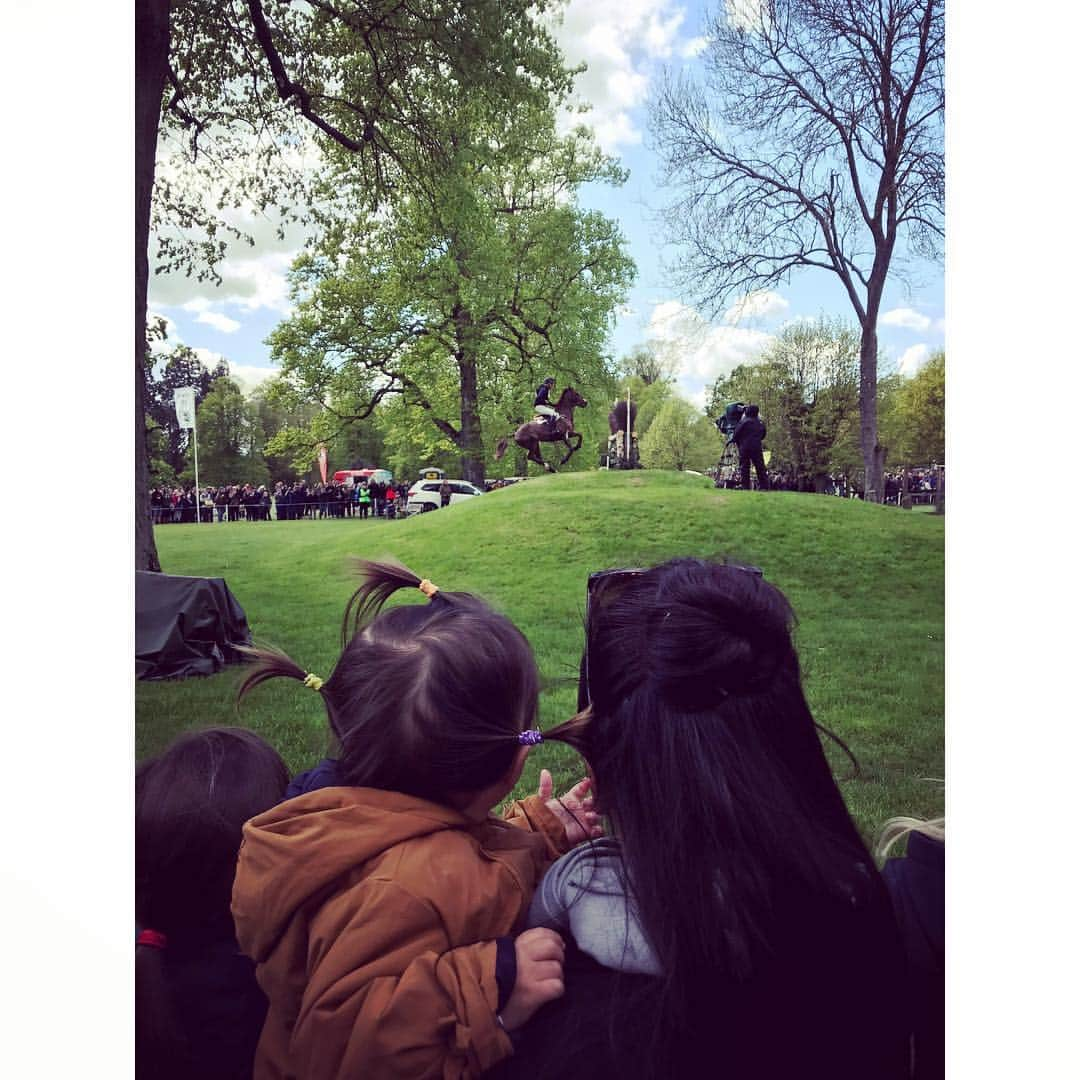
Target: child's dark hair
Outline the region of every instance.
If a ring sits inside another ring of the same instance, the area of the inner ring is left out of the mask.
[[[592,606],[586,626],[590,709],[544,735],[571,744],[587,759],[596,783],[596,793],[621,842],[628,879],[624,883],[663,972],[653,1045],[636,1051],[659,1057],[688,1042],[674,1034],[699,1028],[703,1039],[714,1035],[706,1015],[720,980],[742,985],[747,1010],[761,1004],[776,951],[795,934],[812,935],[806,926],[793,930],[819,904],[842,913],[871,896],[884,903],[884,892],[829,769],[801,685],[799,661],[792,641],[793,611],[780,591],[744,567],[680,558],[621,580],[613,595]]]
[[[135,778],[135,915],[139,928],[165,935],[167,949],[232,936],[230,900],[243,823],[279,802],[288,783],[288,770],[277,752],[255,733],[241,728],[222,727],[184,733],[161,754],[140,764]],[[159,948],[140,944],[136,949],[136,1055],[139,1075],[184,1076],[185,1048],[165,977],[165,953]]]
[[[481,790],[501,778],[512,766],[520,732],[531,724],[536,712],[539,678],[530,645],[513,623],[470,594],[436,590],[408,569],[394,563],[357,560],[362,582],[347,606],[343,626],[343,650],[328,679],[316,684],[327,710],[331,729],[340,746],[340,769],[344,784],[397,791],[445,804],[459,794]],[[248,652],[259,663],[240,688],[239,699],[268,678],[283,676],[314,684],[308,672],[282,653],[257,648]],[[398,590],[423,586],[431,595],[430,603],[399,606],[379,614],[384,602]]]

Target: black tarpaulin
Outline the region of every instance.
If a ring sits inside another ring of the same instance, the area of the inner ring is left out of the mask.
[[[244,611],[222,579],[178,576],[136,571],[135,665],[137,679],[183,678],[192,675],[209,675],[219,671],[227,664],[242,660],[235,647],[252,643]]]

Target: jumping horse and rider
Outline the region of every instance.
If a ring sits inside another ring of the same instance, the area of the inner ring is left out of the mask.
[[[571,386],[565,387],[557,401],[552,405],[550,395],[555,385],[555,378],[548,377],[538,388],[534,404],[534,418],[518,427],[512,436],[515,443],[526,451],[527,459],[541,466],[548,472],[554,472],[555,468],[544,460],[540,453],[540,444],[548,442],[562,442],[568,450],[559,465],[565,464],[582,445],[583,436],[574,430],[573,420],[574,408],[587,406],[587,400]],[[508,446],[510,435],[500,440],[496,448],[495,458],[500,461]]]

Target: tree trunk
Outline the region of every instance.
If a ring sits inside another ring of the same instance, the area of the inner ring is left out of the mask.
[[[461,453],[461,474],[463,479],[483,489],[485,478],[485,459],[478,402],[475,336],[470,314],[459,305],[454,309],[455,329],[457,343],[456,360],[459,368],[460,386],[460,423],[458,443]]]
[[[135,570],[161,570],[154,538],[150,508],[146,431],[145,370],[147,362],[146,324],[149,270],[148,254],[151,199],[154,181],[156,150],[162,100],[168,65],[170,0],[136,0],[135,9],[136,54],[135,59],[135,304],[134,319],[135,349]]]
[[[883,497],[883,475],[885,451],[878,441],[877,414],[877,360],[878,344],[876,330],[877,300],[868,309],[862,328],[860,348],[860,389],[859,396],[860,418],[860,440],[865,473],[864,500],[880,503]]]
[[[935,495],[935,514],[945,514],[945,500],[946,472],[943,466],[936,469],[937,483],[937,487]]]

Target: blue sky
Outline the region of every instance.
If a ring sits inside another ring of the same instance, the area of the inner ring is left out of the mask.
[[[670,283],[663,266],[677,259],[677,251],[666,245],[655,213],[665,202],[665,193],[657,184],[660,163],[648,143],[646,105],[662,69],[696,68],[705,17],[712,4],[663,0],[570,0],[557,35],[570,63],[589,65],[577,84],[578,95],[592,106],[588,118],[603,149],[619,158],[631,175],[621,189],[593,186],[583,192],[583,202],[620,221],[639,276],[616,325],[610,345],[616,357],[647,341],[671,353],[678,365],[677,383],[685,396],[701,405],[707,385],[739,363],[755,360],[785,321],[828,315],[853,320],[853,313],[836,276],[821,270],[806,270],[778,288],[710,318]],[[255,248],[239,246],[221,268],[224,284],[219,288],[182,277],[155,277],[151,284],[151,310],[170,319],[170,338],[194,347],[209,365],[223,355],[242,382],[249,387],[273,372],[264,338],[289,311],[284,275],[303,238],[294,232],[283,243],[274,237],[271,221],[254,221]],[[942,267],[921,262],[915,267],[917,282],[910,290],[894,278],[887,291],[879,327],[879,342],[887,364],[911,374],[944,342],[944,284]]]

